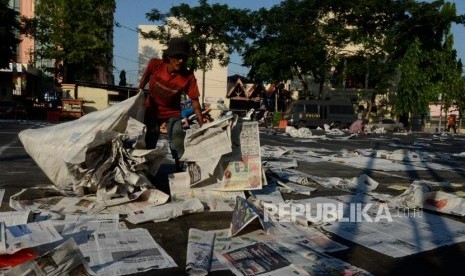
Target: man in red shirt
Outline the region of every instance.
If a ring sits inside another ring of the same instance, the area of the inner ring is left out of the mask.
[[[448,121],[447,132],[450,132],[451,127],[454,131],[455,134],[456,132],[456,119],[455,114],[450,114],[450,117],[449,115]]]
[[[166,122],[168,138],[173,157],[176,162],[176,170],[181,172],[183,163],[178,160],[184,152],[184,140],[185,134],[182,127],[181,120],[181,94],[185,92],[192,101],[192,106],[200,126],[203,124],[199,99],[200,95],[195,76],[191,70],[188,70],[186,66],[187,60],[190,56],[190,45],[187,40],[180,38],[172,38],[168,44],[168,48],[163,51],[162,59],[158,59],[154,58],[150,60],[138,86],[140,92],[149,82],[149,95],[145,101],[146,109],[144,122],[147,127],[146,140],[146,148],[155,148],[160,134],[160,125]]]

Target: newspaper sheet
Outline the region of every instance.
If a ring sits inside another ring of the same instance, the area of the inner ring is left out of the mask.
[[[64,220],[67,222],[91,221],[95,221],[100,222],[103,224],[118,224],[119,222],[119,215],[117,214],[90,214],[92,215],[84,214],[67,214]]]
[[[0,189],[0,207],[1,207],[3,200],[5,192],[5,189]]]
[[[73,237],[77,244],[79,245],[88,241],[88,236],[95,232],[108,232],[115,231],[119,230],[119,218],[118,214],[113,214],[109,215],[105,214],[100,214],[98,215],[67,215],[64,221],[65,223],[61,234],[65,240],[67,238]]]
[[[414,182],[401,194],[391,199],[389,203],[391,206],[399,208],[422,208],[442,213],[461,216],[465,216],[465,199],[453,194],[440,191],[435,191],[433,184],[422,182]]]
[[[60,235],[50,222],[44,221],[45,222],[31,223],[6,227],[6,252],[0,252],[0,254],[4,253],[11,254],[25,248],[29,248],[38,246],[54,242],[62,239],[61,235]]]
[[[308,177],[304,176],[298,172],[294,172],[284,171],[280,169],[271,169],[271,170],[281,181],[288,182],[293,182],[302,185],[310,185],[310,181]]]
[[[252,206],[253,205],[246,200],[237,196],[235,207],[233,212],[232,219],[230,227],[230,235],[235,236],[250,223],[254,220],[259,217],[259,215]]]
[[[168,220],[185,214],[202,212],[204,211],[204,207],[200,200],[196,198],[192,198],[184,201],[178,202],[171,202],[163,205],[144,208],[130,213],[126,219],[129,222],[133,224],[137,224],[149,221],[159,222]]]
[[[285,258],[266,244],[262,242],[258,242],[248,246],[223,253],[220,256],[232,271],[237,275],[256,275],[260,274],[273,275],[309,275],[308,273],[294,266]]]
[[[25,224],[26,224],[31,221],[32,217],[32,212],[30,211],[10,211],[6,212],[0,212],[0,222],[4,222],[6,227],[14,225]]]
[[[316,188],[297,184],[290,182],[284,182],[277,180],[277,182],[281,187],[278,188],[281,193],[290,194],[297,194],[310,195],[311,193],[312,192],[316,190]]]
[[[7,271],[3,275],[7,276],[28,275],[45,276],[78,275],[95,275],[87,265],[82,254],[73,239],[69,239],[51,251],[46,254],[28,262],[18,265]]]
[[[284,199],[280,191],[279,191],[275,181],[272,181],[272,182],[265,186],[260,190],[254,190],[250,191],[253,196],[259,200],[266,202],[278,204],[279,203],[284,203]]]
[[[16,194],[10,197],[9,205],[13,209],[19,211],[25,211],[29,210],[33,212],[47,212],[64,197],[67,195],[53,187],[31,187],[33,188],[24,189]]]
[[[95,202],[79,197],[64,197],[56,204],[52,207],[51,206],[50,211],[62,214],[68,214],[73,213],[84,214],[89,212],[95,206]]]
[[[232,237],[228,237],[226,230],[211,231],[216,234],[214,258],[212,262],[212,267],[211,271],[230,269],[232,265],[226,261],[222,254],[228,252],[241,249],[254,244],[261,243],[265,244],[292,264],[288,269],[295,269],[301,274],[307,273],[311,275],[371,275],[368,272],[325,254],[317,251],[312,248],[298,244],[299,239],[288,240],[285,236],[277,238],[271,235],[267,235],[263,230],[254,231],[240,236]],[[298,227],[289,230],[290,235],[296,236],[296,233],[302,233],[300,228],[305,229],[305,227]],[[330,248],[341,250],[348,248],[340,244],[339,246],[328,246],[329,252],[334,252]],[[286,271],[279,271],[280,274],[275,273],[275,275],[292,275]],[[312,232],[317,230],[311,230]]]
[[[177,266],[173,259],[167,254],[163,248],[158,245],[146,229],[132,229],[132,230],[97,233],[93,233],[91,237],[87,243],[79,245],[81,251],[93,271],[99,275],[123,275],[143,272],[152,269],[160,269],[173,267]]]
[[[230,191],[249,190],[261,190],[263,183],[263,175],[261,163],[259,133],[258,122],[245,122],[235,126],[232,130],[232,151],[230,155],[223,156],[222,160],[220,162],[224,170],[221,181],[215,184],[209,185],[208,188],[214,190]]]
[[[392,209],[390,213],[392,220],[382,219],[376,222],[371,221],[364,219],[359,222],[333,222],[327,225],[323,226],[323,229],[337,235],[394,258],[402,257],[433,249],[442,246],[449,245],[465,241],[465,234],[463,230],[463,223],[443,217],[417,210],[396,210]],[[370,209],[367,213],[374,213]]]
[[[372,191],[376,189],[379,184],[378,182],[372,179],[372,178],[365,174],[361,174],[360,176],[354,177],[350,179],[343,179],[334,187],[341,190],[352,192],[355,193],[367,193]]]
[[[281,158],[280,161],[263,161],[262,164],[264,168],[272,169],[276,169],[280,170],[285,169],[296,169],[298,166],[297,160],[295,159],[290,160],[292,161],[283,161]]]
[[[215,233],[200,230],[192,228],[189,230],[187,250],[186,259],[186,270],[189,275],[206,275],[209,273],[210,269],[213,250],[215,238]]]
[[[288,260],[296,267],[304,271],[310,275],[356,275],[365,276],[372,275],[369,272],[326,254],[312,249],[308,247],[303,247],[298,244],[284,240],[277,241],[267,241],[266,244],[271,248]]]
[[[189,182],[191,186],[207,180],[213,180],[220,179],[222,174],[222,170],[220,162],[222,156],[231,153],[231,126],[234,122],[234,116],[227,116],[204,125],[200,128],[187,130],[184,145],[185,151],[182,157],[182,160],[187,162],[187,170],[189,177]],[[205,154],[207,152],[210,154]]]
[[[235,191],[227,192],[211,190],[207,188],[191,188],[188,180],[189,178],[187,172],[178,173],[169,175],[169,180],[170,192],[172,201],[184,200],[192,198],[198,198],[204,205],[208,207],[208,211],[233,211],[234,209],[236,197],[238,196],[242,198],[246,198],[243,191]]]
[[[261,156],[264,158],[275,158],[279,159],[288,153],[291,150],[285,147],[277,146],[272,146],[264,145],[262,146],[261,147]]]
[[[163,204],[167,202],[170,197],[158,189],[149,189],[141,191],[129,195],[123,198],[110,199],[110,200],[98,203],[106,207],[111,206],[118,205],[132,201],[145,201],[153,205],[158,205]]]
[[[435,191],[437,192],[432,192],[427,194],[422,206],[422,208],[439,212],[444,213],[461,216],[465,216],[465,199],[452,194],[440,191]]]
[[[299,184],[306,185],[312,181],[324,187],[329,188],[336,188],[341,190],[346,191],[357,193],[367,193],[372,191],[376,189],[379,183],[371,178],[367,175],[363,174],[359,176],[348,179],[337,177],[321,177],[301,172],[291,169],[287,169],[282,172],[278,172],[274,171],[282,180],[289,175],[290,175],[297,179],[298,181],[287,179],[289,181],[295,182]]]
[[[225,252],[240,248],[250,245],[254,243],[266,241],[273,239],[272,236],[268,235],[262,230],[256,230],[239,236],[231,237],[229,235],[230,229],[223,229],[221,230],[215,230],[209,232],[215,233],[215,237],[214,250],[212,262],[210,271],[228,270],[230,269],[227,265],[220,261],[220,259],[224,261],[225,260],[218,256]]]
[[[117,202],[123,201],[122,199],[110,200],[110,202],[107,201],[106,203],[108,207],[103,207],[101,206],[97,207],[98,212],[101,213],[124,214],[128,214],[135,211],[148,207],[153,206],[157,206],[166,203],[169,199],[169,195],[168,195],[157,189],[149,189],[142,192],[136,199],[131,199],[127,202],[122,204],[112,205]]]
[[[288,242],[307,248],[321,252],[334,252],[344,250],[349,248],[344,245],[334,241],[329,238],[324,234],[318,230],[312,227],[303,226],[291,223],[286,223],[274,222],[272,226],[268,230],[267,228],[267,233],[271,234],[278,241],[284,241]]]

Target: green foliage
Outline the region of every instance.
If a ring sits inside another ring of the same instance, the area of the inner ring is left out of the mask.
[[[295,76],[299,78],[305,90],[309,90],[306,76],[311,75],[316,82],[321,84],[321,89],[326,80],[327,74],[333,63],[333,58],[330,48],[344,44],[344,40],[339,38],[343,33],[340,28],[335,27],[335,22],[328,20],[324,20],[327,10],[324,1],[308,0],[302,1],[286,0],[268,10],[262,9],[250,15],[254,20],[254,33],[248,35],[253,41],[247,46],[243,55],[244,65],[250,67],[249,77],[257,81],[277,82],[289,80]]]
[[[410,45],[402,61],[401,68],[401,78],[399,84],[395,107],[396,114],[408,113],[415,114],[422,114],[427,112],[429,103],[441,100],[442,104],[447,108],[454,104],[464,91],[461,75],[462,71],[460,67],[461,62],[457,61],[456,52],[453,48],[453,38],[450,33],[451,27],[451,23],[457,19],[455,5],[448,3],[444,4],[443,1],[436,1],[431,4],[418,5],[412,14],[417,14],[419,18],[412,19],[422,31],[411,34],[415,40]]]
[[[189,40],[192,46],[194,54],[191,65],[192,69],[203,69],[207,70],[211,68],[213,60],[217,59],[223,67],[228,65],[230,55],[235,50],[240,50],[244,44],[246,31],[249,27],[249,22],[244,18],[247,18],[247,11],[243,10],[230,8],[224,4],[214,4],[210,5],[206,0],[200,0],[198,6],[191,6],[187,4],[181,4],[177,6],[173,6],[167,14],[162,14],[159,10],[155,9],[146,14],[148,19],[152,21],[159,21],[163,24],[157,30],[141,34],[146,38],[156,39],[166,44],[172,36],[181,36]]]
[[[215,4],[211,5],[205,0],[200,0],[198,6],[183,4],[173,6],[166,15],[155,9],[146,14],[148,19],[160,22],[162,26],[155,31],[142,35],[166,43],[173,34],[185,37],[192,43],[195,53],[192,63],[193,69],[210,69],[213,59],[219,59],[222,65],[227,65],[231,53],[236,50],[242,55],[245,66],[250,68],[248,77],[257,82],[279,82],[299,78],[306,92],[310,80],[320,85],[320,94],[331,77],[334,86],[343,86],[343,80],[349,76],[359,79],[357,88],[371,88],[374,92],[371,98],[373,103],[378,93],[398,91],[394,109],[397,114],[414,113],[424,113],[430,101],[436,101],[441,93],[446,106],[456,103],[463,94],[463,80],[460,76],[461,63],[457,62],[451,34],[451,23],[465,24],[465,15],[456,15],[455,5],[441,0],[429,2],[405,0],[354,0],[350,1],[286,0],[273,7],[252,12],[248,10],[231,9],[227,5]],[[328,75],[336,67],[336,75]],[[176,21],[168,20],[171,15]]]
[[[422,69],[423,57],[426,53],[420,49],[421,44],[417,38],[407,51],[407,52],[401,64],[401,74],[402,76],[398,86],[398,91],[395,104],[395,110],[396,114],[407,114],[411,112],[415,114],[421,114],[426,112],[430,101],[436,93],[435,87],[431,85],[428,73]]]
[[[272,121],[274,126],[276,126],[280,124],[278,123],[282,120],[283,116],[282,112],[278,111],[275,111],[273,114],[273,116]]]
[[[18,19],[19,13],[9,7],[9,0],[0,0],[0,64],[0,68],[8,68],[11,61],[15,60],[16,54],[16,48],[20,41],[18,37],[20,28],[20,24]]]

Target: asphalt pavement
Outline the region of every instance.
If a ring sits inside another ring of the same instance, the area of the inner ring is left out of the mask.
[[[435,249],[401,258],[392,258],[339,237],[328,234],[336,241],[348,246],[349,249],[329,254],[378,275],[465,275],[465,242]],[[432,154],[451,155],[465,152],[465,135],[449,136],[441,140],[435,138],[432,133],[417,132],[406,135],[383,134],[363,135],[346,140],[326,140],[304,141],[300,139],[283,136],[278,132],[262,128],[260,135],[261,145],[308,148],[308,150],[325,148],[331,151],[352,150],[364,148],[383,149],[392,151],[399,148],[418,149]],[[0,211],[11,210],[8,205],[9,197],[24,188],[53,184],[25,151],[17,135],[22,129],[44,127],[44,122],[24,122],[0,121],[0,188],[6,189],[6,194],[0,207]],[[430,167],[426,170],[389,172],[367,168],[359,169],[339,163],[325,161],[314,163],[299,162],[299,171],[323,177],[336,176],[344,178],[351,178],[365,173],[380,183],[375,192],[400,195],[401,191],[388,188],[393,185],[409,186],[416,179],[436,181],[448,181],[455,184],[465,184],[465,156],[440,162],[453,166],[456,170],[438,170]],[[177,264],[178,268],[148,271],[139,275],[184,275],[188,230],[194,228],[205,230],[212,230],[228,228],[231,221],[231,212],[208,212],[183,216],[167,222],[155,223],[146,223],[135,226],[127,223],[129,228],[146,228],[157,242],[164,248]],[[174,165],[168,162],[163,164],[153,182],[156,187],[164,191],[168,191],[168,174],[174,171]],[[320,187],[310,197],[348,194],[342,191]],[[462,185],[452,185],[447,191],[465,191]],[[440,216],[465,222],[465,218],[441,214]],[[230,275],[230,272],[216,272],[211,275]],[[285,196],[285,200],[295,197]]]

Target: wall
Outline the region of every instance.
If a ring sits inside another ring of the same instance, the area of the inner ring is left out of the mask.
[[[87,114],[94,111],[101,110],[105,109],[109,105],[108,100],[108,93],[109,93],[107,89],[88,87],[82,86],[78,86],[78,97],[84,99],[84,103],[83,108],[84,113]]]
[[[31,61],[30,54],[34,49],[34,40],[32,37],[28,36],[21,35],[20,40],[21,38],[21,41],[19,45],[19,49],[18,54],[19,58],[18,62],[20,63],[29,64]],[[34,2],[36,1],[28,0],[21,0],[20,3],[20,12],[21,16],[24,16],[28,18],[33,18],[35,15],[35,7]]]

